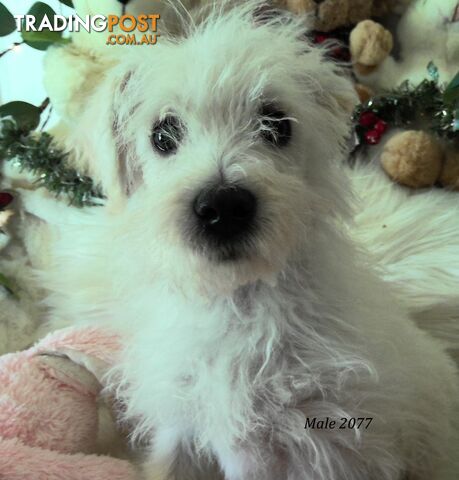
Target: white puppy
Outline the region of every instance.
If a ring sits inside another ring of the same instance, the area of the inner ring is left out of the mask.
[[[137,420],[137,434],[151,441],[146,479],[198,480],[222,478],[237,480],[456,480],[459,467],[453,460],[459,446],[454,426],[459,392],[455,369],[439,344],[415,327],[345,233],[352,222],[352,194],[341,164],[348,127],[348,106],[355,100],[352,85],[324,56],[325,52],[307,44],[301,23],[284,16],[259,18],[254,12],[259,5],[251,3],[230,12],[212,11],[205,21],[192,25],[182,39],[163,38],[157,47],[129,48],[92,97],[70,143],[85,157],[94,160],[91,173],[101,181],[108,195],[107,206],[59,217],[54,267],[46,274],[55,325],[64,322],[97,322],[122,331],[128,341],[123,360],[116,372],[122,377],[118,393],[126,401],[128,417]]]

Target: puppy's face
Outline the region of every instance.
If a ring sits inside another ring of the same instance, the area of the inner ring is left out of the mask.
[[[147,49],[132,47],[114,74],[95,99],[98,104],[109,102],[107,132],[95,132],[99,151],[104,137],[111,140],[99,165],[99,175],[112,199],[117,199],[118,226],[142,265],[179,284],[194,284],[205,290],[230,291],[246,283],[258,280],[272,281],[291,258],[304,253],[317,221],[325,215],[334,215],[340,208],[341,195],[332,160],[338,157],[347,129],[342,102],[353,101],[353,91],[347,80],[337,74],[334,67],[324,61],[322,52],[309,48],[298,24],[280,19],[258,25],[248,7],[210,19],[179,42],[163,40],[161,44]]]

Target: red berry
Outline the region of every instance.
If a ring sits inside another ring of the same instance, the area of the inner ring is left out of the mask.
[[[347,62],[351,61],[351,55],[349,50],[345,48],[342,48],[340,53],[337,59],[343,61],[343,62]]]
[[[330,54],[332,58],[339,60],[346,61],[350,59],[349,52],[346,48],[340,47],[336,47],[331,50]]]
[[[376,130],[374,129],[367,132],[366,131],[365,137],[366,143],[370,145],[375,145],[379,143],[381,139],[382,134]]]
[[[379,120],[379,118],[372,112],[363,112],[360,116],[359,121],[359,125],[366,128],[373,127]]]
[[[384,121],[383,120],[379,120],[374,126],[374,130],[375,130],[381,134],[381,135],[385,133],[386,132],[388,128],[388,124]]]
[[[323,34],[316,34],[314,38],[314,43],[319,44],[323,43],[330,38],[327,35]]]
[[[14,199],[13,195],[7,192],[0,192],[0,210],[6,208]]]

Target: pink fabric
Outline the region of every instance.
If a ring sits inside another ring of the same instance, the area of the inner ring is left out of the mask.
[[[0,480],[127,480],[136,478],[136,472],[129,462],[108,457],[93,455],[76,454],[70,455],[23,445],[19,440],[2,440],[0,444]]]
[[[101,387],[94,377],[67,359],[62,360],[54,356],[43,356],[43,352],[62,353],[91,370],[100,378],[115,360],[120,348],[118,336],[94,328],[78,329],[70,328],[51,334],[29,350],[0,357],[0,480],[29,479],[65,480],[82,479],[135,479],[135,471],[129,463],[108,457],[83,454],[94,451],[98,425],[98,415],[96,397]]]
[[[98,360],[108,365],[113,365],[121,348],[119,336],[111,332],[107,332],[103,330],[93,327],[88,327],[84,329],[79,329],[71,327],[51,333],[47,336],[28,351],[30,355],[35,355],[40,352],[47,351],[72,351],[79,352],[90,357]]]

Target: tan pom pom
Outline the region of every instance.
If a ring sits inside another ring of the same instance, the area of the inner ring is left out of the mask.
[[[443,151],[441,146],[433,136],[421,131],[406,131],[395,136],[386,144],[381,157],[381,164],[386,173],[395,181],[403,185],[415,188],[431,186],[436,182],[439,177],[442,166],[443,156]]]
[[[348,0],[325,0],[319,5],[316,23],[316,30],[327,32],[339,28],[348,24],[348,20],[349,4]]]
[[[350,37],[350,47],[352,58],[354,62],[365,66],[376,66],[386,59],[393,47],[393,38],[391,33],[378,23],[371,20],[364,20],[357,25],[352,31]]]
[[[459,150],[447,150],[446,156],[442,171],[440,177],[440,183],[444,186],[455,190],[459,190]]]

